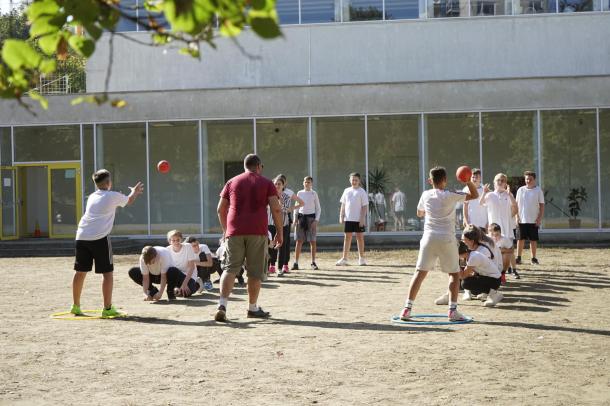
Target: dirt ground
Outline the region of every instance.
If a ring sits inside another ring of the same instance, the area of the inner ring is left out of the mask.
[[[49,404],[160,405],[284,405],[288,404],[411,405],[610,405],[610,256],[607,249],[543,249],[539,254],[541,266],[522,265],[522,280],[512,281],[503,289],[506,299],[495,308],[483,308],[480,302],[459,303],[462,312],[477,319],[474,323],[461,325],[419,326],[392,325],[388,320],[401,309],[418,251],[370,252],[367,267],[335,267],[336,253],[321,254],[319,271],[303,270],[281,278],[273,277],[265,283],[260,302],[274,317],[267,321],[246,319],[246,289],[237,289],[228,307],[229,325],[212,322],[218,291],[171,302],[142,302],[141,289],[129,280],[126,270],[136,262],[137,256],[115,256],[115,304],[130,315],[127,319],[66,321],[50,319],[50,313],[67,310],[71,302],[72,258],[40,258],[0,259],[0,271],[5,281],[4,297],[0,304],[0,404],[35,405]],[[429,275],[414,306],[414,313],[446,313],[446,306],[434,306],[433,299],[445,290],[446,277],[439,272]],[[89,275],[83,296],[83,308],[101,308],[101,276]]]

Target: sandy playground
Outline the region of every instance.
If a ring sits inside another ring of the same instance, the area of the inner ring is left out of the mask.
[[[541,249],[539,266],[522,265],[522,280],[512,281],[503,289],[506,299],[495,308],[483,308],[480,302],[459,303],[462,312],[476,318],[476,323],[446,326],[395,326],[388,319],[401,308],[417,254],[415,250],[370,252],[368,267],[335,267],[336,254],[321,254],[319,271],[299,271],[281,278],[272,277],[265,283],[260,302],[274,317],[266,321],[246,319],[246,289],[237,289],[228,309],[229,325],[212,322],[218,292],[154,304],[142,301],[141,288],[129,281],[126,270],[136,262],[137,256],[115,256],[115,304],[130,315],[128,319],[67,321],[50,319],[51,313],[69,309],[72,258],[40,258],[0,259],[0,271],[6,284],[0,306],[0,404],[23,405],[61,404],[80,405],[275,405],[338,404],[361,405],[610,405],[610,256],[607,249]],[[446,306],[434,306],[433,299],[445,290],[446,277],[438,272],[428,276],[413,312],[446,313]],[[89,275],[83,296],[83,308],[101,308],[100,275]]]

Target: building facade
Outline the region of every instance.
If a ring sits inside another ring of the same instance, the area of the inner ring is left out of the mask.
[[[278,2],[284,37],[266,42],[246,32],[234,42],[218,38],[218,50],[203,49],[201,61],[177,55],[177,49],[136,45],[132,40],[148,41],[147,32],[129,32],[117,37],[106,33],[87,69],[88,92],[108,92],[127,101],[125,109],[70,104],[70,97],[51,97],[50,109],[33,116],[12,102],[0,102],[0,152],[2,168],[2,238],[40,234],[53,237],[72,236],[88,195],[94,189],[89,174],[102,166],[113,172],[115,188],[127,192],[127,186],[141,179],[146,185],[146,197],[118,212],[114,234],[132,236],[162,235],[171,228],[212,237],[220,232],[215,209],[224,182],[240,171],[243,157],[253,150],[263,158],[266,175],[286,174],[290,188],[299,190],[303,177],[312,174],[322,205],[321,232],[331,236],[341,231],[338,221],[339,198],[351,172],[361,172],[372,200],[368,231],[371,236],[414,237],[421,233],[422,224],[415,214],[418,197],[427,186],[426,173],[437,164],[452,170],[463,164],[482,169],[484,182],[490,183],[497,172],[507,173],[513,186],[518,186],[524,170],[535,170],[547,200],[542,233],[586,240],[610,236],[610,42],[610,14],[608,4],[589,2],[587,7],[560,2],[436,2],[305,0]],[[392,197],[398,190],[406,195],[405,223],[398,228],[392,210]],[[587,195],[578,214],[570,210],[570,194],[574,189]],[[168,175],[156,172],[156,162],[167,159],[172,167]]]

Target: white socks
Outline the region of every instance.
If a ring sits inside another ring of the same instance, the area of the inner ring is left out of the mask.
[[[226,309],[228,302],[228,298],[224,297],[220,296],[222,297],[219,297],[219,306],[224,306]]]
[[[405,308],[407,308],[411,309],[413,305],[414,301],[409,299],[405,302]]]
[[[258,311],[259,308],[257,304],[256,303],[254,304],[249,304],[249,308],[248,310],[253,312]]]

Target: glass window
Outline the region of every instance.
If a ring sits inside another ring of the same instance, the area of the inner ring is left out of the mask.
[[[150,186],[146,176],[146,123],[118,123],[116,124],[98,124],[96,130],[96,139],[97,169],[105,168],[110,171],[112,175],[113,189],[124,194],[130,194],[129,186],[133,186],[139,181],[143,182],[146,188]],[[121,235],[130,234],[148,234],[148,218],[146,193],[137,199],[132,205],[117,209],[113,234]]]
[[[202,135],[203,177],[204,233],[217,234],[222,233],[216,212],[220,192],[228,180],[244,171],[243,162],[246,155],[254,151],[254,129],[252,120],[228,120],[224,121],[202,121]]]
[[[301,23],[320,23],[340,21],[340,0],[303,0],[301,3]]]
[[[201,203],[200,172],[198,148],[198,122],[157,122],[149,124],[148,136],[149,142],[149,170],[150,178],[149,182],[151,223],[151,234],[164,234],[175,227],[185,233],[200,233],[201,225]],[[164,174],[157,171],[157,163],[162,160],[167,160],[171,168],[169,172]]]
[[[299,24],[299,0],[276,0],[276,8],[279,18],[280,24]]]
[[[371,231],[405,231],[420,230],[422,225],[416,214],[416,208],[421,192],[419,150],[419,131],[420,115],[398,115],[394,116],[368,116],[369,193],[370,199]]]
[[[527,14],[550,13],[557,13],[557,5],[556,0],[514,0],[515,14]]]
[[[256,131],[257,153],[264,164],[264,176],[272,178],[281,173],[287,177],[287,187],[296,192],[302,189],[303,178],[309,174],[308,151],[308,121],[305,117],[295,119],[261,119],[256,121]]]
[[[450,17],[469,16],[468,0],[428,0],[428,16],[436,18],[441,17]]]
[[[537,115],[535,111],[528,112],[502,112],[482,113],[483,178],[482,183],[492,184],[494,176],[499,173],[505,173],[508,177],[511,188],[515,194],[516,189],[524,184],[523,172],[527,170],[536,172],[538,167],[537,156]]]
[[[602,212],[601,216],[602,222],[602,227],[606,228],[610,228],[610,109],[602,109],[599,114],[600,136],[600,145],[601,193],[601,204]]]
[[[402,19],[412,19],[419,18],[419,0],[385,0],[385,20]]]
[[[15,157],[15,162],[61,161],[73,161],[80,160],[80,125],[61,125],[58,126],[14,127]]]
[[[314,188],[318,194],[322,210],[319,231],[336,232],[343,232],[343,226],[339,224],[340,199],[344,189],[350,186],[349,177],[350,172],[357,172],[361,174],[362,184],[366,186],[365,160],[364,117],[328,117],[330,118],[312,118],[312,143],[314,164],[313,168]]]
[[[511,1],[505,0],[470,0],[470,8],[471,6],[470,15],[473,16],[483,16],[506,15],[512,15],[512,6]]]
[[[138,5],[137,0],[121,0],[119,6],[122,13],[131,17],[137,18],[138,12]],[[115,29],[118,32],[137,31],[138,28],[136,22],[127,18],[121,17],[118,22]]]
[[[541,184],[546,196],[544,228],[598,228],[597,175],[596,110],[565,110],[563,111],[545,111],[541,113],[542,164]],[[582,195],[586,195],[586,202],[581,199]]]
[[[90,176],[95,172],[94,151],[94,129],[93,125],[83,125],[83,155],[82,159],[83,163],[82,170],[82,175],[84,186],[84,197],[88,196],[95,191],[95,186]],[[85,206],[83,204],[83,210],[85,210]]]
[[[383,20],[383,7],[382,0],[343,0],[343,21]]]
[[[559,0],[558,6],[560,14],[561,13],[582,12],[587,11],[600,11],[600,5],[598,0]]]
[[[11,131],[11,127],[0,127],[0,165],[11,166],[12,164],[12,150]]]

